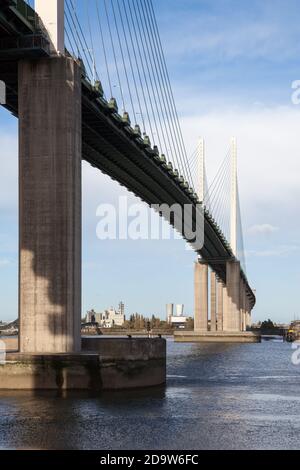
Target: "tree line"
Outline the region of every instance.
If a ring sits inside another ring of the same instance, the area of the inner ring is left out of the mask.
[[[124,328],[129,329],[138,330],[151,329],[170,329],[170,325],[165,321],[163,321],[159,318],[154,315],[151,316],[153,317],[145,317],[140,314],[136,313],[130,315],[129,320],[126,320],[124,324]]]

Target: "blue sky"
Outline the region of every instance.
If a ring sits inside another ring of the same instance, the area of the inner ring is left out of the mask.
[[[291,83],[300,77],[300,6],[297,0],[258,0],[250,2],[243,0],[154,0],[157,16],[188,152],[192,152],[200,135],[206,139],[208,176],[211,180],[226,153],[231,136],[235,135],[238,140],[239,166],[239,182],[249,281],[257,291],[257,305],[253,314],[255,320],[269,318],[279,321],[287,321],[300,316],[300,308],[297,296],[300,283],[299,203],[300,195],[299,175],[300,169],[300,151],[299,130],[300,107],[291,103]],[[121,299],[125,302],[127,314],[137,311],[149,315],[153,313],[164,317],[166,302],[184,303],[187,313],[193,312],[193,263],[196,255],[186,249],[184,241],[101,241],[96,238],[96,209],[101,202],[117,202],[118,196],[128,194],[124,189],[83,162],[83,312],[92,307],[98,310],[117,305]],[[5,110],[0,110],[1,163],[0,182],[0,275],[1,319],[14,319],[17,315],[17,248],[18,244],[17,219],[17,123]],[[130,200],[136,202],[135,198],[130,194]]]

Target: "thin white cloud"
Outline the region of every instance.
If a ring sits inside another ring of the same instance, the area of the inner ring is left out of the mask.
[[[250,234],[257,235],[269,235],[279,231],[279,228],[270,224],[257,224],[252,226],[248,229],[248,233]]]
[[[246,24],[233,28],[224,29],[217,31],[206,31],[202,30],[202,34],[196,34],[196,29],[191,29],[189,34],[184,34],[179,44],[174,37],[174,43],[168,41],[167,50],[168,56],[182,57],[185,61],[188,55],[200,55],[208,60],[210,56],[216,58],[215,54],[223,59],[231,60],[241,58],[257,59],[267,57],[273,57],[278,60],[278,54],[275,54],[274,39],[280,33],[280,29],[273,25],[266,23],[256,24],[258,23]],[[295,54],[295,45],[292,50],[284,47],[283,43],[280,48],[284,54],[284,58]],[[282,54],[279,59],[282,60]]]
[[[5,267],[11,264],[11,262],[9,260],[5,259],[0,259],[0,268]]]
[[[251,250],[246,252],[246,255],[248,258],[253,257],[263,257],[267,258],[274,257],[285,257],[294,254],[300,250],[300,246],[296,245],[280,245],[277,247],[275,247],[271,249],[261,250]]]
[[[198,13],[195,9],[186,8],[184,2],[181,10],[175,9],[166,15],[161,29],[167,55],[174,60],[186,61],[191,57],[207,61],[218,58],[222,60],[243,59],[265,59],[279,62],[299,56],[300,48],[299,43],[298,14],[298,7],[296,3],[289,2],[289,9],[286,4],[286,0],[282,1],[276,2],[256,2],[251,8],[253,12],[245,13],[245,7],[236,4],[235,8],[223,10],[223,2],[212,2],[212,11],[202,11]],[[175,25],[172,29],[169,25]]]

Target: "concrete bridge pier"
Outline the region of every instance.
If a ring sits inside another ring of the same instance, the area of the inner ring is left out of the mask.
[[[246,295],[245,297],[245,307],[246,313],[245,311],[246,321],[246,328],[251,327],[252,320],[251,319],[251,310],[249,298]]]
[[[217,279],[217,331],[219,332],[223,331],[223,301],[224,291],[225,287],[223,283],[220,279]]]
[[[0,390],[34,390],[45,389],[58,391],[86,389],[94,391],[152,386],[164,384],[166,379],[166,342],[163,338],[115,339],[104,341],[100,338],[87,338],[81,343],[80,327],[81,319],[81,180],[82,140],[82,72],[74,59],[65,57],[64,26],[64,0],[35,0],[35,8],[39,18],[39,27],[48,38],[51,46],[52,58],[24,59],[19,61],[18,80],[19,152],[19,207],[20,211],[19,228],[19,303],[20,337],[19,351],[15,345],[11,351],[9,344],[5,362],[0,364]],[[9,31],[15,23],[11,17]]]
[[[240,313],[241,327],[241,331],[245,332],[247,328],[246,325],[246,289],[245,282],[242,280],[240,284]]]
[[[194,274],[194,330],[198,332],[208,332],[208,264],[200,261],[195,263]]]
[[[57,56],[36,61],[22,60],[19,64],[19,155],[20,253],[19,286],[20,348],[21,353],[72,353],[81,351],[80,327],[81,319],[81,114],[81,70],[73,59]]]
[[[211,284],[210,287],[210,298],[211,296],[210,313],[211,319],[210,323],[211,327],[210,326],[210,331],[215,332],[217,331],[217,283],[216,276],[215,272],[211,270],[210,277]]]
[[[246,294],[246,286],[241,277],[240,263],[237,261],[227,261],[226,285],[216,276],[215,272],[211,271],[210,278],[210,302],[211,324],[210,331],[208,328],[208,263],[199,261],[195,263],[194,272],[195,317],[194,318],[194,331],[175,331],[174,336],[176,342],[200,342],[250,343],[260,342],[260,336],[245,331],[245,326],[250,317],[245,314],[250,305],[250,302]]]
[[[223,330],[231,332],[241,332],[240,324],[241,326],[240,315],[240,263],[236,261],[228,261],[226,265],[226,289],[224,289],[224,319]]]

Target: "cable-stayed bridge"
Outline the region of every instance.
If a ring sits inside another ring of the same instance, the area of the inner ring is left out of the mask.
[[[238,333],[245,330],[250,321],[250,314],[255,302],[255,296],[247,280],[243,252],[237,174],[237,146],[233,139],[228,153],[211,185],[207,185],[203,140],[192,157],[188,158],[166,64],[152,0],[99,0],[95,1],[57,0],[26,2],[22,0],[0,0],[0,78],[6,85],[6,108],[19,119],[20,163],[20,351],[25,352],[71,352],[80,350],[81,278],[81,162],[82,158],[123,185],[148,204],[190,207],[189,233],[203,230],[204,238],[201,246],[186,236],[185,223],[178,225],[172,216],[169,221],[194,248],[200,258],[195,265],[195,331],[208,332],[209,316],[211,331]],[[211,300],[209,308],[208,267],[211,271]]]

